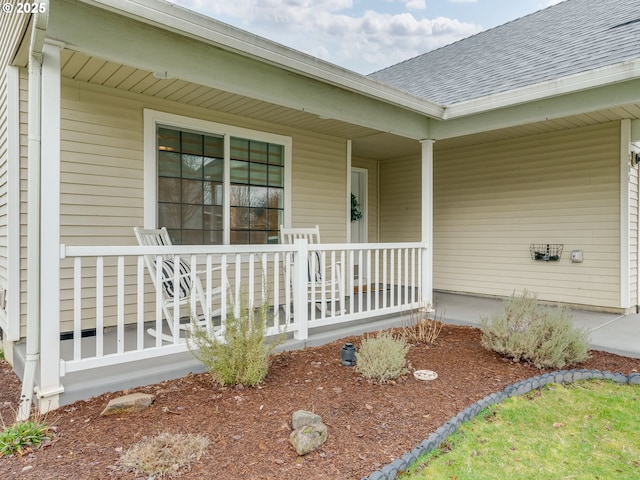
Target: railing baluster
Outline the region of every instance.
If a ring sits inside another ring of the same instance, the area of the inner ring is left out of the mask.
[[[103,357],[104,333],[104,274],[104,257],[101,256],[96,259],[96,357]]]
[[[117,353],[121,354],[125,351],[124,324],[124,256],[118,256],[117,259],[117,329]]]
[[[155,285],[155,333],[156,331],[155,345],[158,349],[162,344],[162,336],[163,332],[162,327],[162,319],[164,311],[164,307],[162,293],[163,286],[162,283],[162,256],[158,255],[155,259],[155,272],[156,276]],[[167,323],[173,320],[167,316]]]
[[[144,347],[144,273],[144,256],[137,256],[137,275],[136,279],[137,295],[137,303],[136,314],[137,312],[136,324],[137,342],[136,340],[137,349],[141,351]]]
[[[73,356],[74,360],[81,360],[82,321],[82,257],[74,257],[74,321],[73,350],[74,352]]]
[[[363,299],[365,295],[365,290],[363,282],[362,268],[363,262],[363,253],[362,249],[358,249],[357,253],[358,255],[358,312],[363,312]]]
[[[354,270],[355,272],[354,265],[354,250],[350,250],[348,255],[349,259],[349,264],[347,270],[349,277],[349,287],[348,285],[349,293],[349,312],[354,314],[354,303],[355,287]]]

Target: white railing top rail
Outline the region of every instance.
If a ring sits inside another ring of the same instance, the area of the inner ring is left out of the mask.
[[[60,244],[60,258],[73,257],[116,256],[159,255],[193,255],[220,254],[293,252],[297,251],[296,244],[280,244],[228,245],[189,245],[155,246],[72,246]],[[328,244],[309,244],[308,249],[312,251],[341,251],[374,249],[427,248],[426,242],[407,242],[405,243],[368,243]]]

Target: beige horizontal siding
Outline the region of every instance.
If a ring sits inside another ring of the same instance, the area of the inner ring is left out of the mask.
[[[479,145],[469,148],[438,149],[436,144],[434,175],[434,286],[442,290],[504,296],[526,289],[536,292],[541,299],[608,308],[620,308],[620,213],[619,160],[620,126],[614,123]],[[535,261],[530,258],[529,245],[534,244],[565,244],[560,262]],[[571,264],[570,255],[573,249],[584,250],[584,264]]]
[[[380,222],[379,229],[381,242],[409,242],[421,240],[421,159],[416,157],[407,158],[384,161],[380,163]]]
[[[309,136],[304,137],[296,136],[293,144],[292,187],[292,227],[305,227],[319,224],[322,243],[346,242],[346,228],[347,220],[346,199],[347,193],[346,176],[346,142],[341,139],[332,139],[322,136],[317,137]]]

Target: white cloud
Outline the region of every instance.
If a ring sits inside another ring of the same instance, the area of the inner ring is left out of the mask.
[[[413,13],[384,13],[372,10],[354,13],[352,0],[240,0],[213,2],[202,0],[172,0],[176,3],[229,23],[237,25],[254,33],[336,64],[346,66],[362,73],[369,73],[432,49],[439,47],[478,32],[482,29],[479,25],[442,17],[432,19],[416,17]],[[400,0],[409,9],[424,9],[426,5],[424,0]]]

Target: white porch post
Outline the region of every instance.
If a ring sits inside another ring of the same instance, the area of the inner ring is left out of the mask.
[[[421,204],[421,240],[423,244],[422,257],[422,291],[420,292],[421,302],[426,303],[432,303],[433,299],[433,153],[435,140],[427,139],[420,142],[422,146],[421,179],[422,191]]]
[[[60,46],[46,43],[43,49],[42,86],[41,179],[41,267],[40,290],[41,320],[40,350],[41,356],[38,386],[36,390],[39,400],[39,408],[42,413],[59,407],[59,395],[63,390],[60,380],[60,155]]]
[[[306,239],[296,239],[294,242],[296,249],[295,261],[293,267],[293,284],[294,306],[294,318],[297,328],[294,334],[294,338],[298,340],[306,340],[308,336],[307,282],[308,274],[308,244]]]

